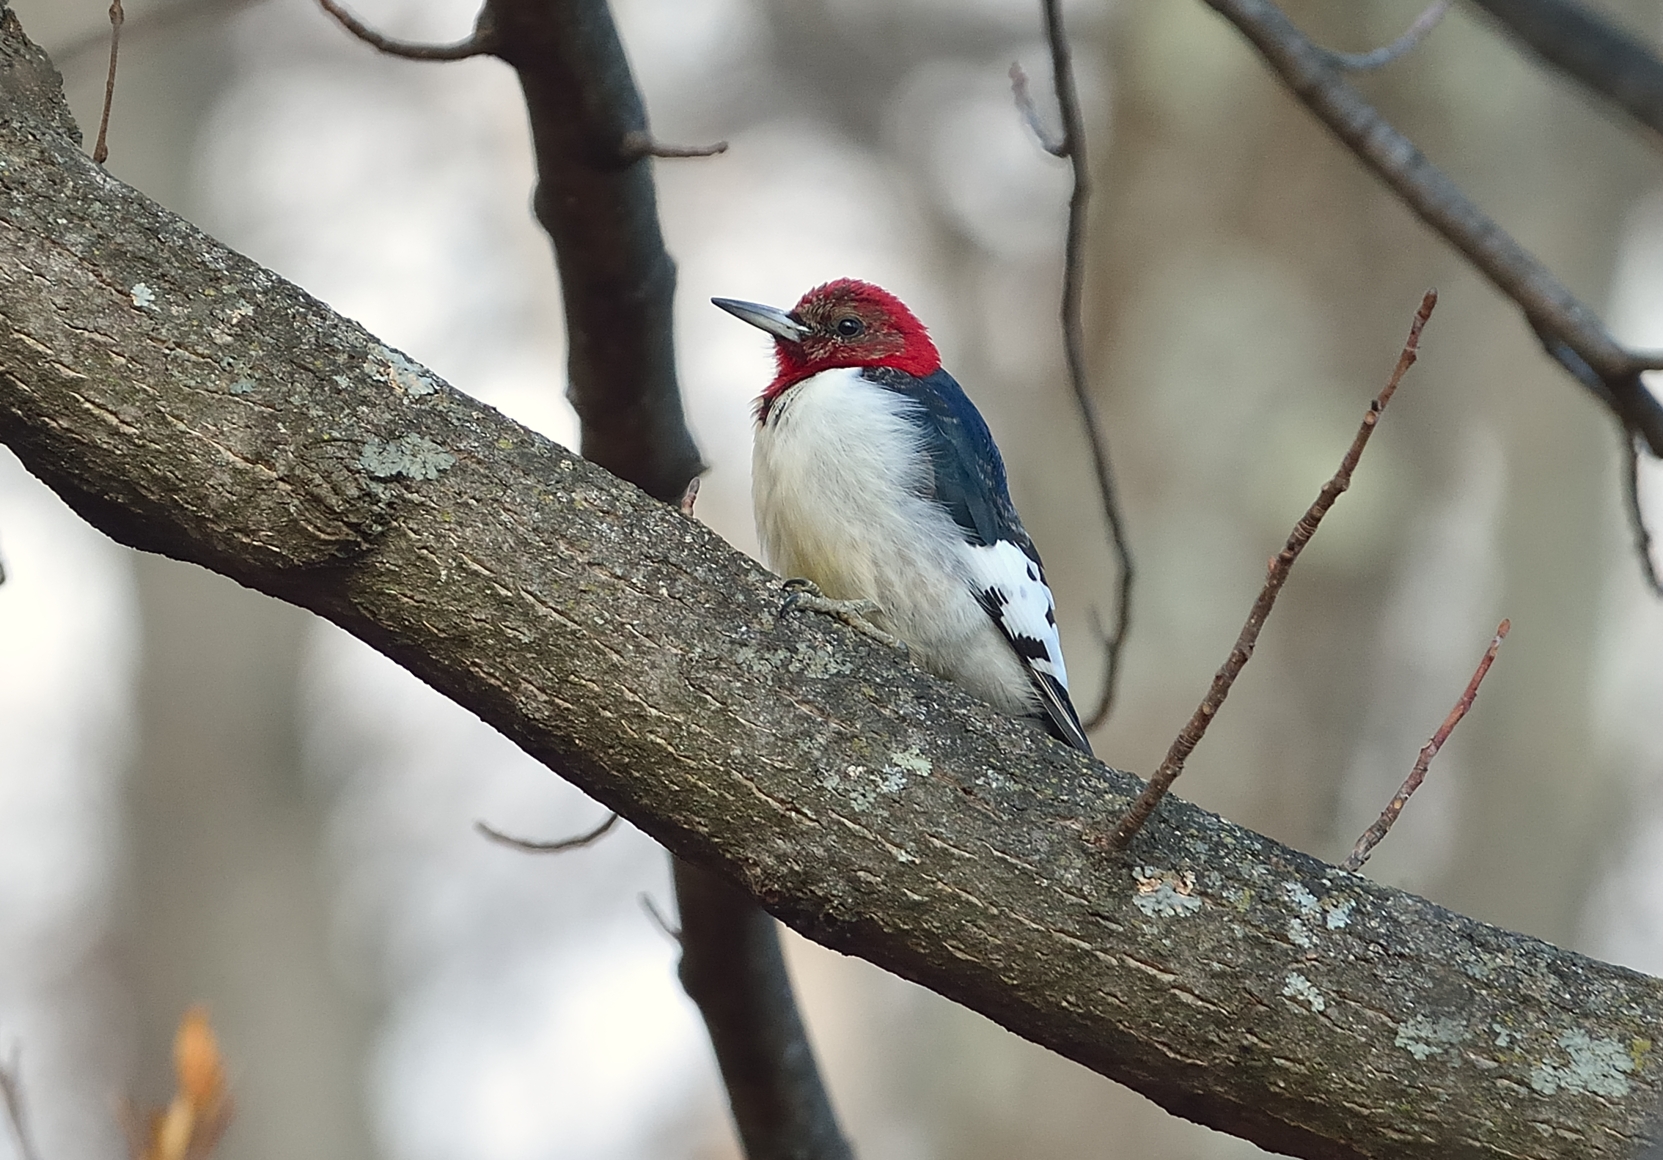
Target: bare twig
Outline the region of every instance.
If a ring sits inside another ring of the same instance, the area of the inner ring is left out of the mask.
[[[1385,46],[1363,53],[1347,53],[1325,50],[1330,61],[1335,67],[1348,71],[1366,71],[1380,68],[1404,56],[1420,44],[1441,21],[1452,5],[1452,0],[1433,0],[1402,35]]]
[[[1660,577],[1653,553],[1653,538],[1646,521],[1639,490],[1639,473],[1640,467],[1638,437],[1626,430],[1621,433],[1624,452],[1624,483],[1625,505],[1634,537],[1636,553],[1640,562],[1643,576],[1654,595],[1663,598],[1663,577]]]
[[[633,131],[625,134],[620,144],[620,156],[628,162],[647,157],[670,158],[698,158],[718,155],[726,152],[730,144],[725,140],[706,145],[676,145],[660,142],[644,131]]]
[[[682,942],[682,931],[670,923],[659,909],[650,894],[644,892],[639,895],[639,900],[643,908],[654,924],[670,938],[678,944]]]
[[[1218,670],[1204,699],[1174,741],[1159,768],[1103,844],[1114,850],[1124,850],[1162,801],[1228,695],[1235,680],[1253,654],[1258,636],[1294,563],[1339,495],[1349,487],[1352,475],[1384,409],[1407,371],[1417,360],[1419,337],[1437,302],[1436,290],[1428,290],[1424,295],[1395,368],[1380,394],[1371,402],[1358,431],[1339,468],[1292,531],[1280,553],[1270,559],[1267,578],[1224,665]]]
[[[101,165],[108,159],[107,136],[115,86],[121,30],[125,19],[121,0],[111,0],[109,15],[111,26],[109,59],[104,98],[96,141],[92,156],[94,162]]]
[[[3,1098],[16,1143],[20,1160],[40,1160],[40,1155],[29,1132],[21,1087],[21,1048],[14,1047],[10,1064],[0,1068],[0,1098]]]
[[[620,821],[620,815],[614,812],[608,818],[595,828],[582,834],[569,838],[551,841],[535,841],[512,837],[497,830],[482,821],[475,821],[476,830],[491,840],[508,847],[530,853],[556,853],[591,845],[607,834]]]
[[[1098,728],[1112,712],[1121,668],[1121,657],[1131,624],[1131,596],[1135,572],[1108,449],[1088,383],[1085,362],[1082,314],[1087,209],[1091,190],[1083,117],[1072,66],[1071,50],[1061,12],[1061,0],[1040,0],[1063,129],[1060,138],[1047,132],[1029,93],[1027,77],[1019,65],[1013,64],[1010,73],[1016,103],[1045,149],[1070,161],[1073,182],[1066,235],[1063,285],[1060,312],[1069,382],[1088,440],[1102,504],[1118,564],[1116,613],[1111,631],[1101,634],[1105,653],[1103,687],[1096,708],[1084,720],[1086,730]]]
[[[145,6],[124,19],[123,36],[130,41],[135,37],[167,30],[216,9],[228,14],[242,7],[253,5],[261,0],[169,0]],[[107,41],[102,30],[95,33],[82,35],[53,51],[52,58],[62,71],[73,66],[79,58],[95,50],[105,48]]]
[[[1436,757],[1456,726],[1472,707],[1479,687],[1494,661],[1500,646],[1510,630],[1510,621],[1504,618],[1460,698],[1427,744],[1423,746],[1409,775],[1378,818],[1358,839],[1352,852],[1341,864],[1344,869],[1354,872],[1360,870],[1380,841],[1386,836],[1410,798],[1421,785],[1432,761]]]
[[[490,23],[485,18],[489,6],[481,10],[481,17],[471,36],[447,45],[434,45],[400,40],[383,35],[362,22],[334,0],[318,0],[319,5],[343,27],[358,39],[385,54],[411,60],[454,61],[495,52],[496,46]]]
[[[1322,49],[1314,44],[1269,0],[1205,0],[1247,37],[1294,94],[1417,215],[1469,259],[1499,290],[1517,304],[1550,353],[1619,417],[1624,426],[1643,435],[1652,454],[1663,457],[1663,406],[1640,382],[1640,372],[1663,367],[1663,353],[1628,351],[1613,339],[1597,316],[1577,299],[1546,267],[1505,232],[1391,125],[1347,82]],[[1585,364],[1590,374],[1580,374],[1574,362]]]
[[[1060,158],[1067,157],[1067,144],[1062,136],[1052,132],[1045,123],[1036,106],[1032,96],[1028,77],[1020,63],[1013,62],[1008,72],[1016,105],[1024,120],[1040,144],[1048,153]]]

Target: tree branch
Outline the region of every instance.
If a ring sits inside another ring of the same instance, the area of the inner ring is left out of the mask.
[[[681,983],[705,1018],[747,1160],[853,1160],[853,1153],[840,1130],[797,1010],[774,920],[743,893],[716,876],[679,859],[673,865],[682,936]],[[685,936],[689,929],[703,929],[707,936],[691,942]]]
[[[1234,684],[1255,651],[1256,642],[1296,561],[1316,533],[1324,517],[1348,486],[1379,419],[1409,368],[1417,361],[1420,334],[1437,303],[1436,290],[1426,291],[1391,376],[1369,406],[1360,425],[1335,474],[1322,486],[1316,499],[1296,523],[1281,550],[1270,559],[1265,580],[1226,660],[1216,673],[1200,704],[1175,738],[1154,775],[1126,813],[1102,841],[1107,848],[1123,851],[1156,811],[1215,718]]]
[[[1645,43],[1594,10],[1574,0],[1473,0],[1509,33],[1540,58],[1654,131],[1663,134],[1663,64]]]
[[[1323,50],[1304,36],[1270,0],[1205,0],[1245,35],[1292,92],[1416,214],[1464,255],[1493,285],[1518,305],[1550,354],[1614,413],[1625,428],[1643,435],[1653,455],[1663,457],[1663,405],[1642,385],[1641,371],[1663,367],[1663,353],[1632,353],[1616,343],[1595,314],[1577,300],[1552,273],[1469,200],[1451,180],[1429,162],[1409,140],[1387,123],[1344,78]]]
[[[98,131],[92,157],[97,164],[106,163],[108,156],[107,137],[117,73],[120,38],[125,16],[121,0],[112,0],[108,12],[110,23],[109,57],[103,102]]]
[[[1117,565],[1115,616],[1109,631],[1098,630],[1104,651],[1104,677],[1097,704],[1083,722],[1087,731],[1101,726],[1112,713],[1121,674],[1121,657],[1130,631],[1135,570],[1106,439],[1090,389],[1085,359],[1083,309],[1087,213],[1091,189],[1084,120],[1073,72],[1071,47],[1062,16],[1061,0],[1040,0],[1062,125],[1060,137],[1045,132],[1020,65],[1013,65],[1010,74],[1018,107],[1047,151],[1070,162],[1072,181],[1064,254],[1063,290],[1059,309],[1070,388],[1080,414]]]
[[[1324,50],[1329,60],[1335,67],[1347,71],[1368,71],[1381,68],[1399,59],[1417,47],[1443,19],[1454,0],[1432,0],[1405,32],[1387,45],[1365,52],[1353,53]]]
[[[1420,750],[1408,776],[1379,816],[1357,840],[1352,851],[1340,864],[1347,871],[1360,871],[1376,847],[1387,835],[1409,800],[1422,784],[1431,764],[1460,722],[1473,706],[1478,691],[1510,629],[1510,620],[1504,619],[1500,624],[1490,644],[1457,702],[1426,744]]]
[[[1640,1146],[1663,1088],[1652,1048],[1663,983],[1464,918],[1314,860],[1175,800],[1137,840],[1131,866],[1088,848],[1084,827],[1127,806],[1138,784],[1010,720],[824,618],[780,617],[781,583],[692,521],[455,390],[296,289],[120,185],[34,116],[51,73],[6,13],[0,29],[0,439],[86,518],[126,544],[196,562],[324,615],[399,661],[693,864],[739,884],[805,935],[921,983],[1194,1119],[1289,1154],[1318,1158],[1627,1160]]]
[[[553,840],[532,840],[517,838],[496,829],[477,819],[474,828],[483,836],[506,847],[528,853],[559,853],[590,846],[605,836],[620,820],[620,815],[612,812],[605,820],[590,830],[568,838]]]
[[[39,1152],[36,1148],[30,1131],[23,1097],[21,1075],[21,1051],[15,1048],[9,1066],[0,1066],[0,1102],[3,1102],[20,1160],[41,1160]]]
[[[553,242],[562,285],[569,350],[568,395],[583,425],[582,454],[664,500],[676,499],[704,466],[686,425],[676,377],[672,324],[675,269],[662,241],[649,160],[640,143],[652,141],[643,105],[605,0],[488,0],[482,16],[493,30],[493,52],[516,70],[527,105],[538,171],[534,210]]]
[[[1641,563],[1643,579],[1654,596],[1663,597],[1663,576],[1659,575],[1658,566],[1653,554],[1653,541],[1640,495],[1640,459],[1637,436],[1625,430],[1620,432],[1623,448],[1623,482],[1625,507],[1634,541],[1634,549]]]
[[[653,139],[606,0],[485,0],[471,41],[452,47],[459,56],[488,50],[516,68],[525,95],[538,166],[537,213],[555,248],[567,321],[569,396],[580,417],[584,455],[663,501],[679,499],[690,509],[702,465],[684,415],[675,368],[672,323],[675,269],[663,245],[648,157],[708,156],[726,150],[726,142],[700,148],[666,145]],[[784,967],[774,922],[741,892],[707,886],[694,900],[682,899],[681,943],[685,964],[726,964],[749,985],[768,989],[738,1002],[699,1002],[720,1061],[738,1131],[751,1159],[845,1160],[849,1155],[819,1077]],[[677,892],[702,876],[676,862]],[[331,0],[319,0],[357,35],[369,39]],[[446,59],[447,49],[400,52],[401,56]],[[684,978],[698,980],[709,973],[684,969]],[[778,969],[748,969],[772,961]]]
[[[489,9],[484,9],[473,33],[463,40],[441,45],[426,44],[401,40],[384,35],[363,22],[335,0],[317,0],[320,7],[347,31],[364,43],[384,54],[411,60],[426,61],[455,61],[493,53],[494,42],[489,22],[484,18]]]

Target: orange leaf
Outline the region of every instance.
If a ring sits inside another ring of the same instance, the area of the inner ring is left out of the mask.
[[[225,1085],[223,1062],[204,1007],[196,1006],[187,1011],[180,1024],[175,1037],[174,1056],[180,1096],[200,1115],[214,1109],[223,1098]]]
[[[198,1006],[186,1011],[177,1030],[174,1043],[174,1061],[178,1091],[166,1109],[151,1112],[133,1147],[134,1160],[206,1160],[230,1121],[232,1103],[226,1088],[224,1064],[204,1007]]]

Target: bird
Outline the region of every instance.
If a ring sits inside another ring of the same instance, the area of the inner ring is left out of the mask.
[[[1092,750],[1070,696],[1053,597],[1037,550],[1010,500],[1002,457],[981,414],[946,369],[926,328],[896,296],[869,282],[844,277],[808,290],[791,310],[719,297],[712,304],[773,336],[776,374],[755,402],[752,485],[756,524],[765,563],[802,589],[793,599],[849,619],[867,618],[879,638],[896,637],[919,665],[1013,716],[1030,718],[1058,739],[1090,755]]]

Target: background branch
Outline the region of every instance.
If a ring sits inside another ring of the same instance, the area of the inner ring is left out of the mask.
[[[1634,539],[1634,547],[1642,566],[1642,573],[1654,595],[1663,597],[1663,585],[1653,553],[1653,539],[1646,521],[1640,494],[1640,457],[1637,436],[1625,429],[1621,434],[1623,449],[1623,476],[1625,507]]]
[[[1061,0],[1042,0],[1041,5],[1062,124],[1061,137],[1053,138],[1042,131],[1021,67],[1013,67],[1011,75],[1016,99],[1046,150],[1070,162],[1072,182],[1065,246],[1064,276],[1060,312],[1069,384],[1081,416],[1117,563],[1115,616],[1110,629],[1102,635],[1105,660],[1103,684],[1096,706],[1083,723],[1088,730],[1098,728],[1112,713],[1121,670],[1121,657],[1131,624],[1134,566],[1106,441],[1088,381],[1084,347],[1083,306],[1087,213],[1091,190],[1084,121],[1074,76],[1071,50],[1061,11]]]
[[[1590,7],[1572,0],[1471,0],[1532,53],[1655,132],[1663,133],[1663,64],[1645,43]]]
[[[606,0],[575,0],[554,4],[525,0],[486,0],[473,38],[516,69],[526,101],[538,168],[536,212],[554,247],[566,317],[569,397],[580,419],[583,456],[667,503],[684,501],[703,467],[685,418],[675,366],[672,318],[675,272],[661,235],[649,157],[710,156],[728,146],[682,147],[658,143],[648,128],[646,114]],[[747,896],[675,861],[684,983],[699,1006],[712,1039],[739,1135],[750,1160],[845,1160],[849,1157],[792,993],[773,920]],[[740,986],[758,990],[740,997],[731,990]]]
[[[685,421],[676,374],[672,324],[675,270],[662,238],[649,159],[630,148],[630,142],[652,141],[645,110],[605,0],[573,0],[552,4],[534,0],[489,0],[480,18],[493,30],[493,52],[516,69],[526,103],[537,164],[536,215],[553,242],[562,288],[568,344],[568,396],[582,423],[582,455],[666,501],[677,499],[704,466]]]
[[[1608,334],[1599,318],[1572,295],[1552,273],[1468,199],[1450,179],[1428,161],[1410,141],[1386,122],[1343,77],[1324,51],[1304,36],[1270,0],[1205,0],[1245,35],[1290,90],[1417,215],[1471,261],[1499,290],[1517,304],[1550,353],[1616,415],[1625,428],[1643,436],[1652,454],[1663,457],[1663,405],[1642,385],[1640,372],[1663,365],[1663,356],[1627,351]],[[1579,372],[1578,361],[1591,373]]]
[[[1387,45],[1367,52],[1350,53],[1327,50],[1327,56],[1336,67],[1349,71],[1368,71],[1384,67],[1410,52],[1420,44],[1442,20],[1452,5],[1453,0],[1433,0],[1405,32]]]
[[[9,1065],[0,1066],[0,1098],[4,1103],[7,1116],[20,1160],[41,1160],[40,1154],[36,1148],[29,1128],[21,1084],[21,1062],[20,1051],[14,1049]]]
[[[318,0],[320,7],[357,39],[385,54],[406,59],[424,61],[454,61],[491,53],[493,45],[489,24],[482,18],[489,9],[484,9],[473,34],[462,40],[444,45],[435,45],[406,41],[384,35],[363,22],[335,0]]]
[[[1,20],[0,120],[7,183],[0,224],[0,439],[85,517],[126,544],[194,561],[320,613],[387,653],[695,865],[739,884],[807,936],[918,981],[1196,1120],[1300,1157],[1629,1159],[1645,1138],[1663,1077],[1635,1045],[1654,1036],[1663,983],[1482,924],[1319,862],[1174,800],[1141,839],[1138,866],[1102,858],[1081,839],[1085,825],[1128,804],[1137,783],[1027,729],[823,618],[779,617],[780,583],[700,526],[409,364],[355,325],[112,180],[37,116],[44,63],[23,49],[10,14]],[[1311,945],[1289,941],[1295,921]]]
[[[482,821],[475,821],[475,829],[485,837],[502,845],[528,853],[558,853],[591,845],[606,835],[621,818],[617,813],[611,813],[604,821],[589,831],[568,838],[549,841],[528,840],[514,837],[499,831]]]
[[[678,859],[673,863],[682,950],[679,973],[684,989],[697,1005],[707,1025],[748,1160],[852,1160],[853,1153],[840,1130],[797,1011],[774,920],[742,892],[716,876]],[[689,940],[689,930],[703,931],[703,937]]]

